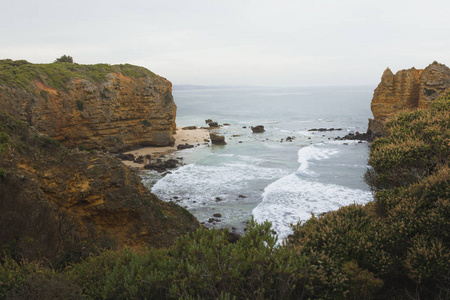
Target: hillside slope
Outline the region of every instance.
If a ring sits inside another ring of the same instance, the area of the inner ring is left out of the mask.
[[[0,249],[28,257],[46,257],[50,259],[59,252],[67,250],[67,246],[82,248],[88,243],[110,248],[122,247],[141,248],[147,246],[165,247],[173,243],[178,236],[198,228],[199,222],[187,211],[178,205],[161,201],[142,185],[140,177],[117,158],[110,154],[97,151],[81,151],[76,148],[71,150],[45,135],[40,134],[27,124],[0,113],[0,224],[0,228],[6,229],[0,235]]]

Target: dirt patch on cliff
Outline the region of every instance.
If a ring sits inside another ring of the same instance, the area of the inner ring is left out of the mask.
[[[33,82],[39,90],[44,91],[45,91],[51,94],[55,95],[59,92],[57,90],[49,86],[43,84],[42,82],[38,81],[33,81]]]

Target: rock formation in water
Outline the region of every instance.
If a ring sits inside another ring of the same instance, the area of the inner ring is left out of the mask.
[[[427,108],[431,102],[443,94],[446,90],[450,88],[450,69],[445,65],[434,62],[423,70],[413,68],[399,71],[394,75],[388,67],[382,75],[381,82],[375,90],[371,105],[371,108],[374,118],[369,120],[368,134],[372,140],[377,137],[384,136],[384,123],[388,121],[393,115],[403,110]]]
[[[172,83],[144,68],[130,65],[81,65],[70,63],[33,64],[23,61],[1,60],[0,65],[0,110],[35,127],[40,133],[44,133],[69,147],[79,146],[85,149],[99,149],[114,152],[131,149],[140,146],[165,146],[174,144],[173,133],[175,129],[176,106],[171,93]]]

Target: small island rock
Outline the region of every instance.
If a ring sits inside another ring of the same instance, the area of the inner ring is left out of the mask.
[[[254,134],[255,133],[261,133],[265,131],[264,126],[262,125],[258,125],[254,127],[252,125],[251,128]]]
[[[210,133],[210,135],[211,143],[217,145],[226,145],[225,138],[223,135],[221,135],[214,133]]]

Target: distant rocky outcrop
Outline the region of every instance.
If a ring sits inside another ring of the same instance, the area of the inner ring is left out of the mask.
[[[164,146],[173,145],[174,139],[176,108],[171,92],[172,86],[169,81],[144,68],[130,65],[109,65],[105,64],[89,65],[81,65],[70,63],[34,64],[23,61],[0,60],[0,112],[4,112],[33,126],[40,132],[48,135],[69,147],[79,146],[85,149],[96,149],[116,152],[131,149],[140,146]]]
[[[450,88],[450,70],[446,65],[434,62],[423,70],[413,68],[399,71],[394,75],[388,67],[382,75],[381,82],[375,90],[371,105],[371,108],[374,118],[369,120],[368,136],[372,140],[377,137],[384,135],[384,123],[397,113],[404,110],[419,108],[427,108],[433,100],[444,94],[445,91]]]

